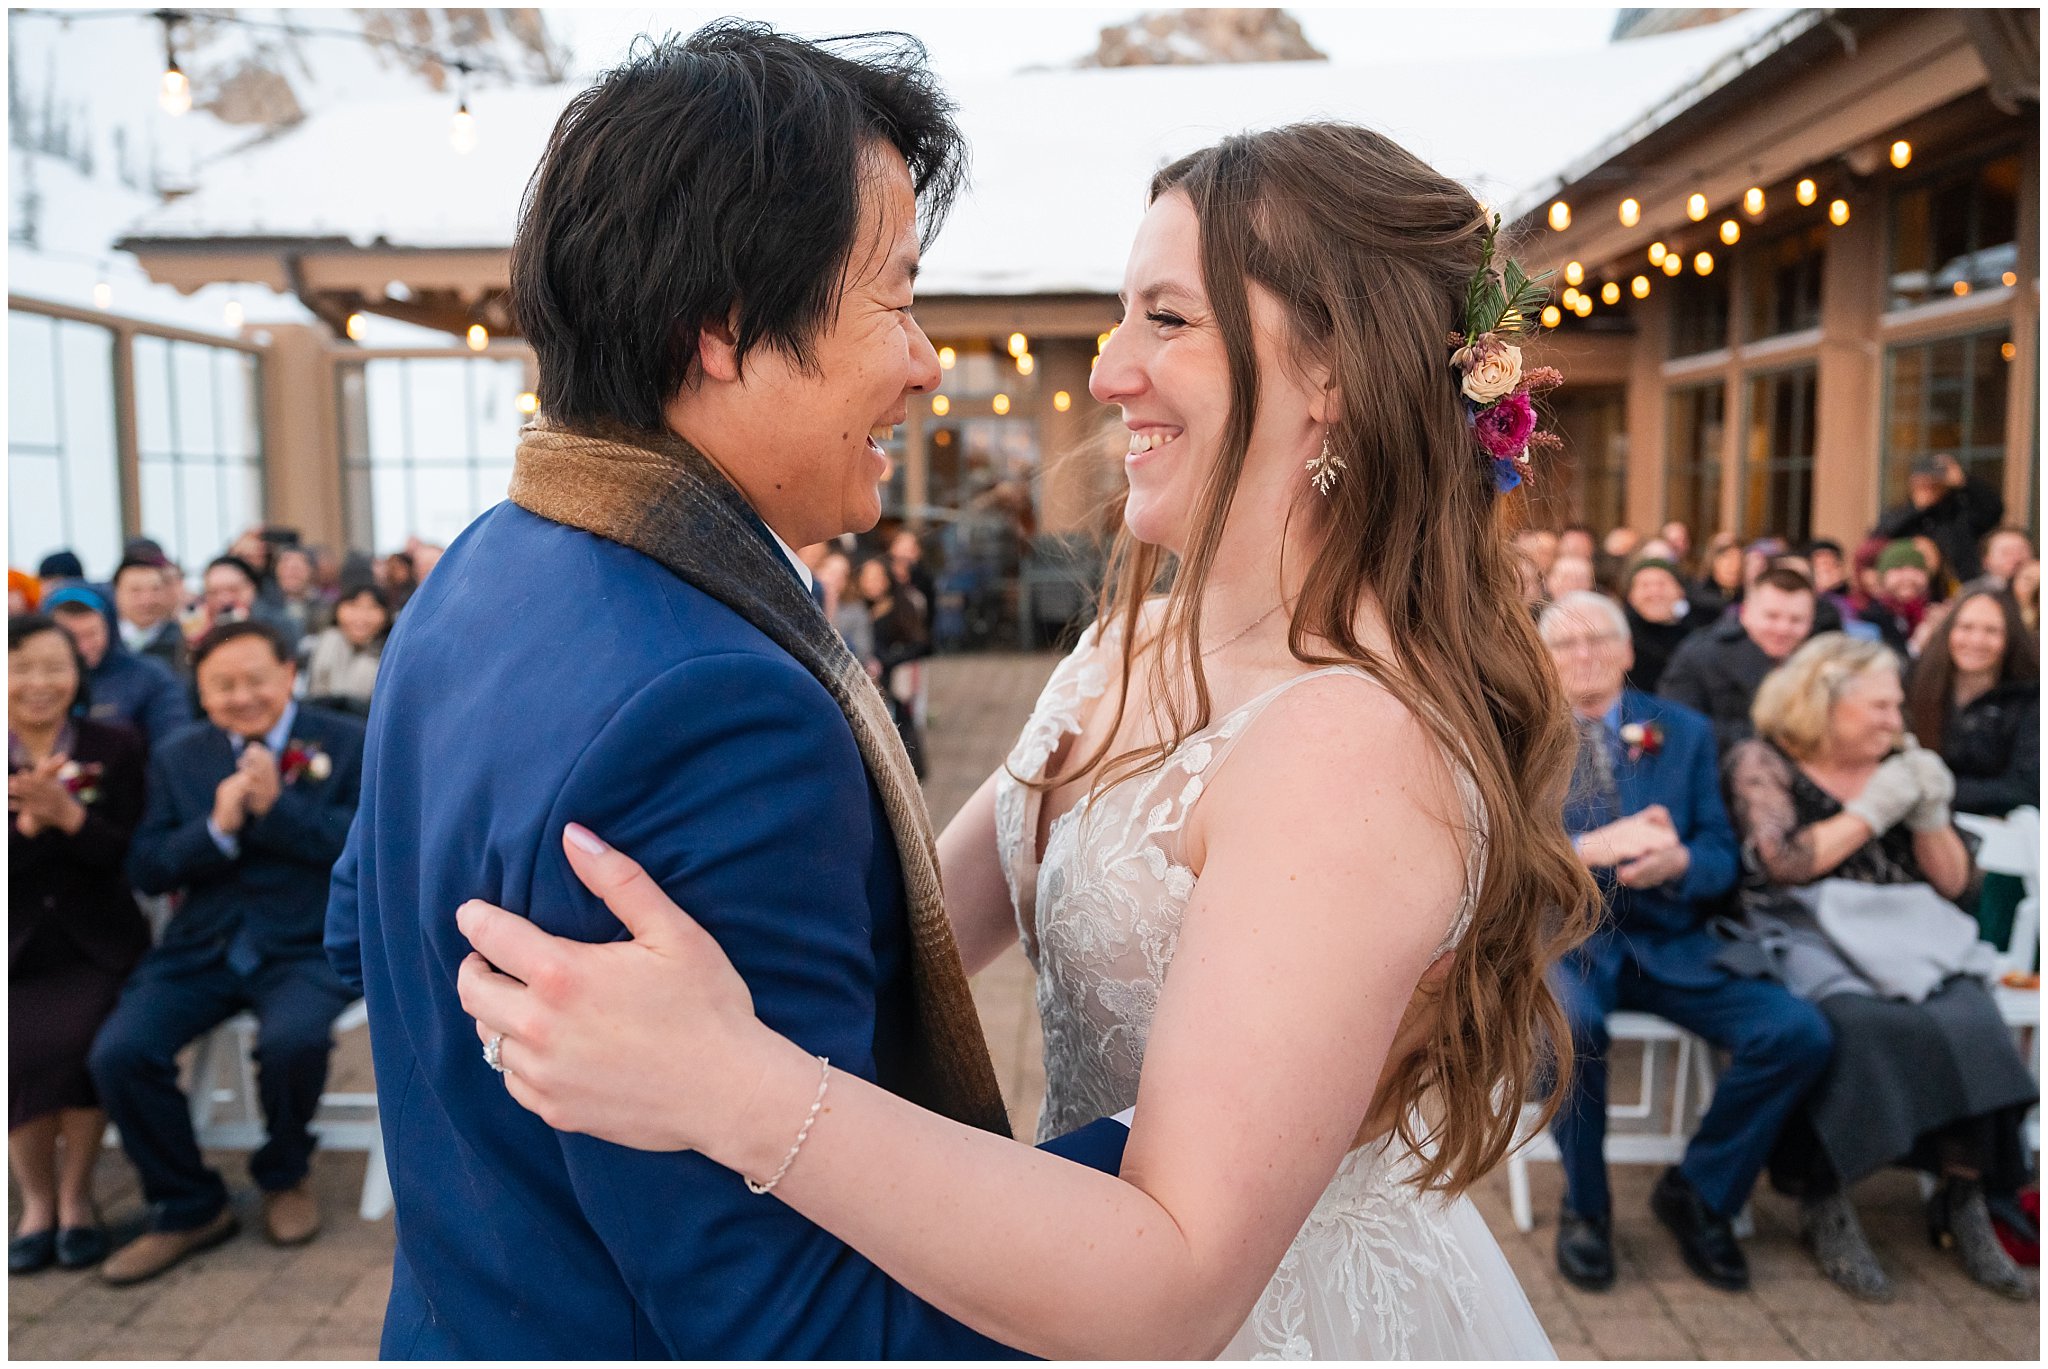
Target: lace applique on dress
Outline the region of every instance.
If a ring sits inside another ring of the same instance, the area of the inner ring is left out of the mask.
[[[1085,797],[1050,825],[1042,858],[1032,861],[1042,793],[1011,778],[1038,779],[1065,738],[1080,732],[1086,707],[1108,691],[1110,662],[1092,627],[1049,681],[997,784],[997,846],[1026,950],[1034,967],[1048,1090],[1037,1133],[1046,1140],[1134,1106],[1150,1027],[1197,876],[1184,860],[1183,836],[1191,811],[1237,741],[1273,700],[1306,680],[1342,673],[1373,679],[1357,666],[1332,667],[1293,676],[1187,739],[1153,772]],[[1348,1155],[1229,1351],[1231,1357],[1549,1357],[1548,1343],[1470,1201],[1444,1202],[1399,1181],[1414,1158],[1382,1144]],[[1453,765],[1470,834],[1465,897],[1440,949],[1450,949],[1468,927],[1484,870],[1485,820],[1470,774]],[[1496,1302],[1508,1317],[1501,1336],[1490,1334]],[[1507,1295],[1489,1293],[1504,1278]]]

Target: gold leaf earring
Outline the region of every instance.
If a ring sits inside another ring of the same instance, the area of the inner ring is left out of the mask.
[[[1319,453],[1306,463],[1306,468],[1318,493],[1327,497],[1335,483],[1338,471],[1345,469],[1345,462],[1333,451],[1329,436],[1326,431]]]

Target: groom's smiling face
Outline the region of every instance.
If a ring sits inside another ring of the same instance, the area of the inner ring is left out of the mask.
[[[730,360],[729,336],[707,329],[700,347],[702,375],[669,406],[670,426],[707,454],[743,492],[758,514],[791,546],[802,547],[848,531],[868,531],[881,517],[879,486],[891,471],[879,441],[905,419],[912,398],[937,388],[941,374],[935,350],[909,312],[919,257],[916,198],[905,159],[886,144],[874,143],[868,154],[860,223],[834,305],[811,340],[808,367],[770,346],[748,355],[743,371]]]

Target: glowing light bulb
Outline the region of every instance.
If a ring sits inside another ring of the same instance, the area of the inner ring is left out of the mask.
[[[539,405],[537,394],[532,391],[520,392],[515,401],[515,407],[521,414],[532,415],[538,411]]]
[[[1592,297],[1581,294],[1574,311],[1578,316],[1583,317],[1589,316],[1593,308]]]
[[[1801,206],[1811,206],[1817,200],[1817,183],[1810,178],[1802,178],[1795,187],[1795,197]]]
[[[2012,271],[2005,271],[2001,277],[2001,283],[2007,287],[2011,287],[2016,285],[2018,279],[2016,273]]]
[[[1008,338],[1008,352],[1014,358],[1022,357],[1028,350],[1028,338],[1020,332],[1013,332]]]
[[[1913,154],[1913,149],[1910,142],[1902,139],[1891,144],[1889,151],[1889,158],[1892,165],[1898,169],[1904,169],[1910,164]]]
[[[1621,290],[1618,282],[1610,281],[1603,284],[1601,291],[1601,299],[1604,304],[1612,306],[1618,303],[1621,296]]]
[[[1661,268],[1668,277],[1677,277],[1683,269],[1683,259],[1677,252],[1667,253]]]
[[[1544,327],[1553,329],[1559,326],[1562,316],[1560,309],[1556,304],[1545,306],[1540,317]]]
[[[1654,266],[1661,266],[1668,255],[1668,249],[1662,241],[1652,242],[1648,250],[1648,259],[1650,264]]]
[[[482,351],[489,345],[489,335],[485,326],[480,323],[473,323],[466,331],[466,343],[471,351]]]
[[[1010,411],[1011,403],[1009,396],[1003,393],[997,393],[992,400],[992,411],[999,416],[1007,415]]]
[[[459,155],[467,155],[475,150],[478,142],[474,116],[470,112],[465,98],[459,103],[458,108],[451,120],[450,131],[450,141],[453,148]]]
[[[1635,227],[1640,219],[1640,203],[1634,197],[1623,199],[1618,208],[1618,214],[1619,222],[1625,227]]]
[[[1574,288],[1569,287],[1563,291],[1561,298],[1565,308],[1576,309],[1581,292]]]
[[[2016,347],[2014,343],[2008,341],[2001,344],[2000,348],[2002,359],[2009,362],[2016,358]]]
[[[1099,334],[1096,340],[1098,353],[1105,349],[1108,342],[1111,339],[1114,329]]]
[[[1971,288],[1969,282],[1962,280],[1957,280],[1953,286],[1953,293],[1958,297],[1967,296],[1970,292]]]
[[[345,324],[345,331],[351,340],[361,340],[366,330],[365,316],[359,312],[348,314]]]
[[[243,322],[244,315],[243,306],[237,300],[229,300],[225,305],[223,311],[223,321],[225,326],[232,329],[239,329]]]
[[[191,84],[188,78],[173,59],[168,65],[161,78],[158,100],[161,107],[172,116],[181,116],[190,111],[192,104]]]
[[[105,310],[111,307],[113,297],[112,286],[106,281],[102,280],[95,283],[92,294],[95,306],[101,310]]]
[[[1701,276],[1707,276],[1711,274],[1714,268],[1714,259],[1711,253],[1706,251],[1701,251],[1694,256],[1693,264],[1695,271]]]
[[[1722,222],[1719,229],[1719,235],[1722,242],[1727,245],[1733,245],[1739,240],[1741,231],[1740,226],[1735,220],[1729,219]]]
[[[1850,207],[1847,201],[1842,199],[1836,199],[1830,203],[1828,212],[1830,220],[1835,226],[1843,226],[1849,221],[1851,214]]]
[[[1016,366],[1018,373],[1022,376],[1028,376],[1032,374],[1035,368],[1035,361],[1033,356],[1027,351],[1016,356]]]
[[[931,410],[935,416],[944,417],[950,412],[950,401],[947,396],[941,394],[933,396],[931,403]]]
[[[1563,231],[1569,227],[1571,222],[1571,210],[1567,203],[1561,200],[1552,203],[1548,212],[1549,226],[1555,231]]]
[[[938,351],[938,359],[942,369],[949,370],[953,369],[957,363],[957,354],[954,348],[950,346],[943,346]]]
[[[1072,397],[1068,391],[1061,390],[1056,392],[1053,397],[1053,406],[1057,412],[1065,413],[1070,410],[1072,403]]]
[[[1647,276],[1639,274],[1632,278],[1630,287],[1632,295],[1639,300],[1645,298],[1650,294],[1651,284]]]
[[[1584,270],[1582,264],[1577,261],[1569,261],[1564,269],[1564,278],[1569,286],[1578,286],[1584,281]]]
[[[1764,213],[1765,207],[1765,192],[1759,187],[1752,187],[1745,192],[1743,202],[1745,212],[1752,216],[1758,216]]]
[[[1708,203],[1704,194],[1695,192],[1687,200],[1687,213],[1689,218],[1696,222],[1704,219],[1708,212]]]

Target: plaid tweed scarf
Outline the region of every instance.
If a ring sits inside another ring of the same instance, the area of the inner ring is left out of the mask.
[[[919,1029],[911,1076],[898,1091],[914,1102],[959,1121],[1008,1136],[1007,1115],[944,907],[933,833],[920,789],[881,693],[780,557],[740,493],[702,454],[674,434],[606,426],[574,432],[538,419],[523,431],[509,492],[510,500],[535,514],[637,550],[740,615],[805,667],[838,702],[885,807],[902,868],[912,940],[912,978]]]

